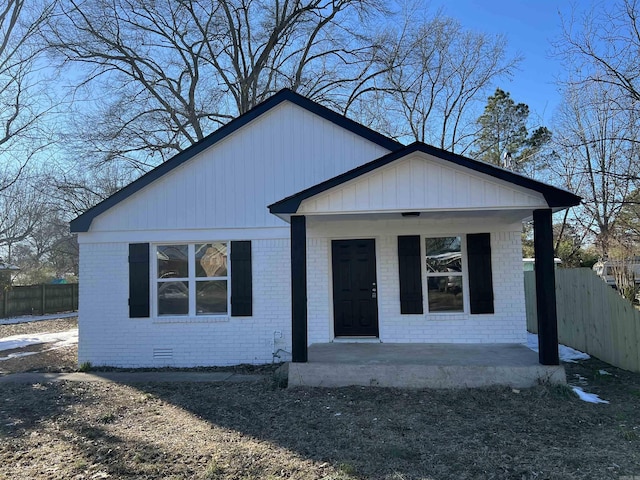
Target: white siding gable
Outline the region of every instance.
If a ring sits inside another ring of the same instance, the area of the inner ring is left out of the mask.
[[[388,150],[294,104],[286,101],[251,122],[94,219],[90,232],[262,227],[285,226],[284,222],[269,213],[267,206],[279,200],[386,154]]]
[[[541,193],[526,189],[478,172],[472,171],[429,155],[419,153],[405,159],[401,159],[303,201],[298,209],[298,213],[311,214],[325,214],[371,212],[479,210],[489,210],[549,208]]]

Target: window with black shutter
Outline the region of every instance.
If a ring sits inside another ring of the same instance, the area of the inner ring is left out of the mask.
[[[398,236],[398,249],[400,297],[401,314],[422,314],[425,309],[430,313],[451,313],[490,314],[494,313],[494,301],[491,256],[491,238],[489,232],[462,236],[424,237],[424,258],[421,252],[421,236]],[[424,260],[426,275],[426,308],[423,299],[422,264]]]
[[[233,241],[231,244],[231,263],[232,267],[231,282],[231,316],[252,316],[252,266],[251,241]]]
[[[467,249],[469,278],[470,314],[490,314],[494,313],[494,300],[492,274],[491,253],[491,242],[489,233],[467,234]]]
[[[398,236],[398,243],[399,277],[401,314],[423,314],[422,276],[421,269],[420,238],[419,234],[412,236]]]
[[[153,315],[159,317],[233,316],[252,316],[252,272],[251,241],[241,241],[225,242],[216,241],[207,243],[183,243],[157,244],[150,248],[149,244],[129,244],[130,297],[130,318],[149,317],[151,312],[151,298],[153,298]],[[153,263],[149,262],[153,256]]]
[[[150,316],[150,287],[149,282],[150,278],[149,271],[149,264],[150,260],[148,243],[129,244],[129,314],[130,318],[145,318]]]

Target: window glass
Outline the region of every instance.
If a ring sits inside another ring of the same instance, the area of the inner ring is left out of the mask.
[[[181,281],[179,282],[162,282],[158,283],[158,315],[187,315],[189,311],[189,291],[188,282]]]
[[[427,272],[462,272],[461,251],[461,245],[460,236],[454,237],[426,238],[426,250]]]
[[[196,282],[196,312],[198,315],[225,314],[227,311],[227,280],[216,280],[214,281],[200,281]]]
[[[428,299],[430,312],[459,312],[463,311],[463,297],[462,276],[439,276],[428,278]]]
[[[196,277],[219,277],[227,275],[227,244],[219,242],[218,243],[198,244],[195,245],[196,272]]]
[[[229,298],[228,277],[229,273],[228,264],[228,242],[211,242],[206,243],[175,245],[157,245],[155,249],[157,261],[156,300],[157,316],[199,315],[226,315],[228,311]]]
[[[158,246],[156,251],[157,259],[157,266],[158,278],[184,278],[188,277],[188,245],[165,245],[163,246]]]
[[[427,280],[427,292],[429,312],[464,312],[463,262],[460,236],[451,236],[449,237],[425,238],[425,249]]]

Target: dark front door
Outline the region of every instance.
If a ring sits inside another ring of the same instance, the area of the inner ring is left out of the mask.
[[[334,311],[334,330],[335,336],[378,336],[377,286],[376,282],[375,243],[374,239],[363,239],[359,240],[332,240],[333,297]]]

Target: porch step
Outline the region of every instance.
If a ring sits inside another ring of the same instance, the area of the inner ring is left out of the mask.
[[[305,386],[326,387],[363,386],[405,388],[430,388],[441,389],[464,388],[475,388],[499,385],[517,388],[528,388],[542,383],[565,384],[566,380],[564,367],[536,365],[527,366],[427,365],[396,364],[384,365],[320,363],[289,363],[288,368],[288,387]]]
[[[288,365],[288,386],[319,386],[323,387],[366,386],[409,388],[473,388],[500,385],[522,388],[530,387],[542,383],[566,383],[564,367],[539,365],[537,354],[521,344],[409,344],[328,343],[310,345],[308,351],[308,363],[292,363]]]

